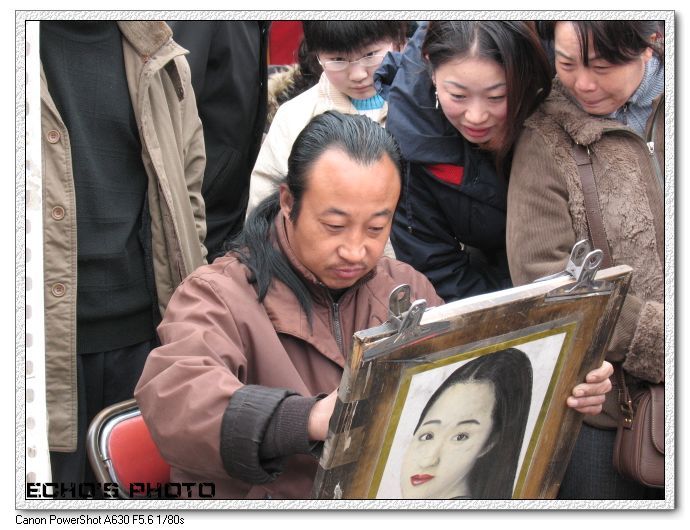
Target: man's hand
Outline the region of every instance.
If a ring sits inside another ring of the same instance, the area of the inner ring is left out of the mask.
[[[600,413],[605,399],[605,394],[611,390],[612,386],[609,378],[613,373],[613,366],[608,361],[604,361],[600,367],[591,371],[586,375],[585,382],[574,387],[572,394],[567,400],[567,405],[581,413],[588,415],[595,415]]]
[[[312,408],[308,420],[308,433],[310,441],[323,441],[327,438],[329,421],[333,413],[336,401],[338,388],[326,397],[316,402]]]

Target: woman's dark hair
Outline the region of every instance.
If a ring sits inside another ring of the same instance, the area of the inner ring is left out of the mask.
[[[395,43],[402,45],[406,42],[407,23],[403,21],[385,20],[351,20],[335,21],[315,20],[313,21],[303,21],[303,34],[308,50],[313,53],[322,52],[353,52],[380,40],[390,39]]]
[[[510,153],[524,122],[546,98],[551,90],[552,70],[533,23],[524,21],[430,21],[422,48],[422,53],[428,60],[433,71],[451,60],[468,57],[476,57],[492,60],[504,68],[506,77],[507,111],[505,134],[489,142],[487,148],[494,152],[498,169],[501,174],[508,175]]]
[[[589,58],[590,46],[596,51],[597,55],[612,64],[625,64],[639,57],[647,48],[651,48],[662,65],[664,60],[663,27],[663,21],[643,20],[600,20],[596,21],[576,20],[570,22],[574,26],[580,45],[582,59],[585,66],[589,65]],[[555,28],[558,21],[539,21],[537,25],[539,33],[544,40],[553,41],[555,37]],[[652,35],[657,35],[657,40],[651,40]]]
[[[445,391],[457,384],[464,383],[491,382],[495,393],[495,404],[492,413],[493,431],[485,444],[492,446],[486,453],[478,458],[468,476],[471,497],[475,499],[502,499],[511,498],[514,480],[530,407],[532,388],[532,368],[530,360],[520,349],[510,348],[476,358],[454,371],[432,395],[422,412],[414,432],[416,433],[429,410]]]
[[[372,165],[387,156],[393,163],[401,176],[401,156],[399,146],[390,133],[368,117],[361,115],[345,115],[335,111],[328,111],[314,117],[297,136],[288,159],[288,172],[284,180],[293,199],[290,217],[293,222],[297,224],[304,194],[308,186],[308,175],[315,162],[329,149],[339,149],[360,165]],[[311,299],[308,291],[300,276],[295,272],[281,252],[274,247],[274,221],[280,210],[279,191],[264,199],[250,214],[241,233],[226,246],[227,250],[236,252],[241,262],[249,268],[252,274],[250,281],[257,284],[259,301],[263,301],[274,277],[286,284],[295,294],[300,304],[311,320]]]

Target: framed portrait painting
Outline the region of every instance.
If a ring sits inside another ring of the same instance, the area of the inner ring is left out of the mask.
[[[391,295],[391,320],[382,326],[357,333],[338,392],[338,399],[316,478],[313,497],[324,499],[535,499],[555,498],[583,417],[566,406],[566,398],[588,371],[600,365],[629,284],[631,268],[623,266],[601,271],[582,284],[564,274],[529,285],[458,301],[426,310],[423,301],[405,301],[400,312],[395,306],[406,294],[404,285]]]

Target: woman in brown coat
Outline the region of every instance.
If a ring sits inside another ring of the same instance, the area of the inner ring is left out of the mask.
[[[630,387],[641,380],[656,382],[664,381],[664,111],[664,83],[663,50],[656,21],[549,22],[542,26],[546,38],[553,39],[557,76],[550,96],[527,121],[514,153],[508,197],[507,246],[511,276],[516,285],[563,270],[574,242],[589,237],[582,187],[572,150],[574,143],[588,147],[608,244],[614,265],[627,264],[635,269],[631,285],[609,347],[607,360],[621,363]],[[613,470],[611,462],[617,414],[617,394],[611,391],[602,415],[590,419],[584,426],[560,492],[561,498],[655,498],[660,493],[623,479]]]

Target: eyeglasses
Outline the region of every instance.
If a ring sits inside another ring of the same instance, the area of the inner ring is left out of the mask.
[[[352,64],[358,64],[365,68],[377,66],[382,62],[387,52],[370,55],[367,55],[357,60],[352,61],[340,60],[328,61],[322,62],[318,59],[319,64],[323,67],[324,70],[332,72],[340,72],[345,70]]]

